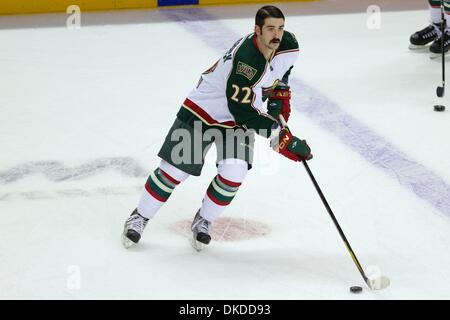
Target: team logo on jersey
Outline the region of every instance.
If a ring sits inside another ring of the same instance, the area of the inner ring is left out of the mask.
[[[256,75],[257,71],[256,69],[240,61],[239,61],[237,66],[236,73],[237,74],[239,74],[245,76],[247,79],[252,80],[252,78]]]

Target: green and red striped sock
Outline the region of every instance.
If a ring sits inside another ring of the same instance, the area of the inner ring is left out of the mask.
[[[241,184],[242,183],[233,182],[226,179],[219,175],[217,175],[213,180],[210,185],[207,191],[207,195],[211,201],[220,206],[226,206],[230,204],[237,192]]]
[[[180,182],[171,177],[171,176],[159,168],[158,168],[153,172],[151,173],[145,185],[145,188],[150,195],[154,198],[161,202],[166,202],[172,193],[175,188]]]

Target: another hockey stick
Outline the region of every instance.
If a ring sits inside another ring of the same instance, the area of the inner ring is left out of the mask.
[[[441,42],[442,62],[442,86],[438,86],[436,90],[437,96],[442,98],[443,96],[444,98],[445,90],[445,62],[444,41],[445,24],[444,5],[444,0],[441,0]]]
[[[373,290],[380,290],[385,288],[389,286],[390,281],[387,277],[383,276],[379,276],[375,278],[368,278],[365,273],[352,248],[337,220],[323,193],[320,188],[306,161],[304,159],[302,162],[308,174],[326,209],[338,231],[349,253],[368,287]],[[283,128],[288,128],[287,124],[285,120],[281,114],[279,118]]]

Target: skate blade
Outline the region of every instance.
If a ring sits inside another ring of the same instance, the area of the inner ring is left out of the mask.
[[[128,249],[136,245],[136,243],[135,243],[129,239],[124,235],[122,235],[122,243],[125,248]]]
[[[190,242],[193,248],[198,252],[202,251],[205,247],[206,245],[200,242],[193,238],[192,237]]]
[[[429,46],[427,45],[416,45],[410,44],[408,48],[413,51],[419,51],[417,52],[429,50]]]
[[[367,280],[367,284],[371,290],[381,290],[387,288],[390,284],[390,279],[384,276],[382,276],[375,279],[369,279]]]
[[[431,51],[430,55],[430,59],[433,60],[438,59],[436,58],[441,58],[442,56],[442,54],[440,53],[432,53]],[[445,54],[446,59],[449,54],[449,52],[447,52],[446,54],[445,52]]]

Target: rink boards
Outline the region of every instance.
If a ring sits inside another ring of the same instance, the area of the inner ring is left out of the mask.
[[[107,10],[124,9],[140,9],[161,7],[185,5],[207,5],[232,4],[253,3],[276,2],[279,1],[259,0],[18,0],[2,0],[0,3],[0,15],[9,14],[23,14],[38,13],[61,12],[66,12],[70,6],[77,5],[81,11]],[[309,1],[315,1],[313,0],[287,0],[283,2]]]

